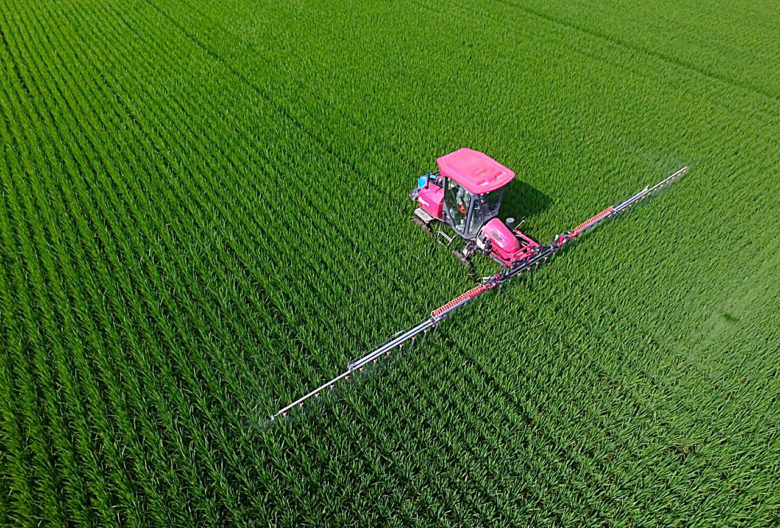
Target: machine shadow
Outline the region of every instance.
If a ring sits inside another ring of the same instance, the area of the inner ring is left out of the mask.
[[[507,189],[501,207],[502,217],[515,217],[518,221],[524,217],[529,218],[542,212],[548,208],[552,203],[552,199],[542,192],[524,181],[519,181],[515,180]]]

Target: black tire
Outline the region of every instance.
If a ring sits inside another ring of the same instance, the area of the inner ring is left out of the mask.
[[[422,229],[431,235],[432,231],[430,225],[426,223],[422,220],[416,216],[412,216],[412,221]]]
[[[469,266],[470,262],[469,257],[465,256],[461,251],[456,250],[452,250],[452,254],[462,263]]]

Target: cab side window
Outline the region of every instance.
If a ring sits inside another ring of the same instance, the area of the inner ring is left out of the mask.
[[[481,199],[476,199],[474,202],[468,228],[465,234],[468,237],[475,236],[483,224],[485,218]]]

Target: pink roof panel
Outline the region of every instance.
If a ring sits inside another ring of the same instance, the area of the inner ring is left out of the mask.
[[[502,165],[483,153],[467,148],[462,148],[437,159],[440,172],[444,177],[452,179],[472,193],[477,194],[483,194],[501,188],[511,181],[515,175],[513,171]]]

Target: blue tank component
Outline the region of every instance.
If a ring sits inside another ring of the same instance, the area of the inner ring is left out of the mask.
[[[417,187],[424,187],[428,184],[428,180],[432,180],[437,177],[434,173],[430,172],[429,173],[424,175],[417,178]]]

